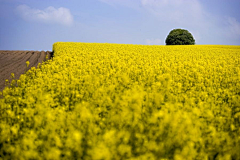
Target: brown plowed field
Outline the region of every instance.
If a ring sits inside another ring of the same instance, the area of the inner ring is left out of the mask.
[[[20,75],[23,74],[32,67],[37,67],[38,65],[38,63],[42,63],[42,62],[47,60],[52,57],[52,52],[48,51],[16,51],[0,50],[0,90],[1,92],[4,88],[5,86],[5,81],[7,78],[10,82],[11,80],[11,73],[14,73],[15,77],[15,79],[19,79]],[[30,63],[28,68],[26,68],[26,61],[29,61]],[[48,55],[48,59],[46,59],[46,55]]]

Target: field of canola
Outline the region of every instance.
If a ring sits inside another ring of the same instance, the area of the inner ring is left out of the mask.
[[[58,42],[53,44],[54,57],[36,68],[32,68],[18,79],[14,79],[3,91],[0,101],[0,159],[102,159],[107,160],[113,159],[152,160],[156,159],[203,160],[219,159],[226,160],[240,160],[240,46],[201,45],[187,46],[156,46],[112,44]]]

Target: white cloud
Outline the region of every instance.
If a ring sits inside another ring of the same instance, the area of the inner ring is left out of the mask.
[[[99,0],[100,2],[105,3],[111,5],[121,2],[122,1],[114,0]]]
[[[149,45],[160,45],[161,44],[161,40],[159,39],[146,39],[146,44]]]
[[[139,10],[139,7],[141,3],[140,4],[140,0],[99,0],[100,2],[105,3],[107,4],[115,7],[120,5],[123,6],[134,9]]]
[[[201,5],[198,1],[199,0],[141,0],[141,5],[145,8],[151,13],[155,15],[160,19],[163,21],[167,22],[171,22],[175,24],[180,25],[195,26],[201,24],[200,22],[204,21],[203,20],[204,12]]]
[[[169,30],[169,31],[175,28],[180,28],[189,30],[193,35],[197,44],[239,44],[240,38],[240,20],[233,17],[225,17],[220,14],[216,14],[213,12],[207,10],[204,6],[202,0],[98,0],[104,3],[108,4],[114,7],[123,6],[130,8],[139,10],[144,16],[149,18],[146,23],[153,24],[161,27],[164,31]],[[144,40],[146,44],[156,44],[156,41],[153,39]],[[152,35],[148,35],[146,36],[152,37]],[[163,33],[161,36],[163,37]],[[163,41],[160,43],[164,43]]]
[[[227,20],[230,32],[233,34],[234,34],[239,37],[240,35],[240,24],[235,18],[231,17],[227,17]]]
[[[69,26],[73,24],[73,17],[69,9],[61,7],[57,9],[51,6],[43,10],[32,8],[26,5],[19,5],[17,8],[17,12],[24,20],[28,21],[32,21],[45,23],[49,23],[53,24],[53,23],[65,25]]]

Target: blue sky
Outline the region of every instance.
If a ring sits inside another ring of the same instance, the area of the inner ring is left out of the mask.
[[[189,30],[193,35],[197,44],[210,44],[233,45],[240,45],[240,0],[0,0],[0,50],[52,50],[52,44],[59,41],[68,42],[87,42],[110,43],[135,44],[158,45],[165,45],[165,40],[168,34],[172,29],[181,28]]]

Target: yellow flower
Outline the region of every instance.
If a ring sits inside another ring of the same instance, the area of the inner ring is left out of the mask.
[[[30,63],[29,61],[26,61],[26,66],[28,67]]]

